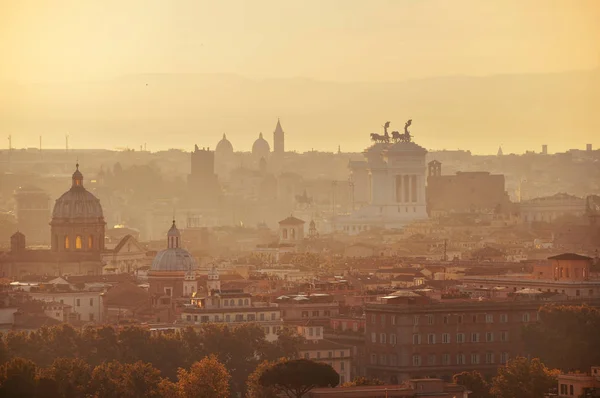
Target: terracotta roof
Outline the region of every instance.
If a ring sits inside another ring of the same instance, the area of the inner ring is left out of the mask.
[[[559,255],[548,257],[548,259],[553,260],[584,260],[588,261],[592,258],[574,253],[564,253]]]
[[[292,216],[289,217],[279,222],[280,225],[300,225],[305,224],[305,221],[302,220]]]

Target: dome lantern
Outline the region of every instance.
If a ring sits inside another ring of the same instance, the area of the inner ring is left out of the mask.
[[[73,173],[72,178],[72,188],[81,187],[83,187],[83,176],[81,172],[79,170],[79,163],[77,163],[76,166],[76,171]]]

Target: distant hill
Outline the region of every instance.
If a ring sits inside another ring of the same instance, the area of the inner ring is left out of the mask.
[[[432,149],[453,148],[471,149],[476,152],[495,153],[500,143],[507,152],[538,148],[543,143],[548,144],[551,152],[574,147],[582,148],[600,133],[600,71],[574,71],[554,74],[502,75],[480,77],[457,76],[384,83],[337,83],[298,78],[257,80],[231,75],[175,75],[161,74],[124,76],[110,81],[62,84],[30,84],[0,83],[0,131],[12,134],[15,146],[36,146],[38,135],[44,135],[47,145],[62,145],[64,133],[69,132],[74,147],[137,147],[146,141],[152,150],[171,147],[190,148],[194,145],[214,147],[223,133],[227,133],[236,150],[248,150],[260,130],[271,143],[277,117],[281,117],[288,149],[307,150],[312,148],[333,151],[341,144],[342,150],[360,150],[369,144],[368,133],[380,132],[382,123],[390,119],[392,130],[402,130],[405,120],[413,118],[412,133],[419,144]]]

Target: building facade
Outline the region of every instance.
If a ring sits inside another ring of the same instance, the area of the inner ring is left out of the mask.
[[[26,186],[18,189],[15,194],[16,212],[19,231],[28,237],[28,242],[36,244],[50,244],[48,222],[50,219],[49,196],[41,189],[33,186]]]

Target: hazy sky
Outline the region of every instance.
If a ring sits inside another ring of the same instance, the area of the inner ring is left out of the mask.
[[[600,0],[304,0],[300,1],[274,0],[229,1],[225,0],[0,0],[0,80],[40,81],[102,79],[130,73],[233,73],[251,77],[306,77],[327,80],[360,81],[401,80],[418,77],[458,74],[474,75],[521,72],[544,72],[597,67],[600,57]]]

